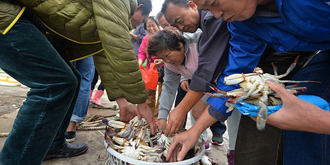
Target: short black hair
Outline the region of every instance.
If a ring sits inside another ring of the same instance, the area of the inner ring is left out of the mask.
[[[152,4],[151,0],[137,0],[138,4],[138,5],[143,4],[142,9],[141,7],[141,11],[142,15],[149,15],[152,10]]]
[[[184,45],[186,43],[183,36],[179,31],[175,30],[176,31],[169,29],[165,29],[161,31],[160,31],[155,35],[151,38],[149,39],[148,46],[148,53],[149,57],[154,56],[156,56],[156,54],[158,51],[167,50],[175,51],[179,51],[181,48],[180,42]]]
[[[161,11],[164,15],[166,11],[169,3],[172,3],[173,5],[180,6],[187,8],[188,6],[188,2],[191,0],[165,0],[162,6],[162,7]]]
[[[162,12],[158,12],[156,16],[155,17],[156,20],[158,21],[164,14]]]
[[[150,20],[154,21],[159,29],[159,25],[158,21],[155,20],[153,16],[149,16],[151,17],[148,17],[144,23],[144,29],[147,30],[147,21]]]

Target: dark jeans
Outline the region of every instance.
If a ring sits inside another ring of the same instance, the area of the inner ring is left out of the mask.
[[[215,135],[216,134],[223,135],[225,132],[227,127],[226,127],[225,123],[221,121],[217,121],[217,122],[210,126],[210,129],[214,137]]]
[[[261,132],[256,129],[255,122],[247,116],[242,116],[241,119],[236,143],[235,154],[235,165],[242,165],[249,164],[258,165],[272,165],[276,164],[293,165],[309,165],[313,164],[322,165],[330,164],[330,139],[329,135],[318,134],[298,131],[284,131],[283,135],[281,130],[270,125],[267,125],[264,131]],[[330,53],[329,52],[323,52],[315,56],[308,64],[308,65],[298,71],[292,78],[294,80],[313,80],[322,82],[320,83],[304,83],[300,86],[305,86],[309,89],[304,92],[299,92],[299,94],[312,95],[320,96],[329,102],[330,98],[329,92],[330,90],[330,78],[329,74],[330,68]]]
[[[64,143],[66,129],[69,123],[79,90],[79,84],[80,76],[78,72],[62,59],[58,53],[48,41],[44,35],[28,20],[22,17],[18,21],[6,35],[0,35],[0,67],[8,74],[23,84],[30,88],[25,101],[18,112],[11,131],[0,154],[0,165],[29,164],[33,165],[40,164],[48,150]]]

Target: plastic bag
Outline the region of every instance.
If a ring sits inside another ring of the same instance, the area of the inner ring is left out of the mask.
[[[142,77],[145,83],[146,89],[156,90],[156,89],[158,82],[158,71],[156,67],[156,64],[152,62],[150,65],[149,69],[145,68],[144,66],[140,65],[140,69],[141,71]]]

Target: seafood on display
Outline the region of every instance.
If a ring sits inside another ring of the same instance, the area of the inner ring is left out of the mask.
[[[173,140],[173,137],[166,137],[160,130],[154,135],[150,135],[150,127],[145,119],[138,119],[138,117],[135,117],[127,124],[120,121],[109,119],[103,119],[103,123],[107,126],[106,128],[105,139],[109,147],[125,156],[139,160],[143,161],[154,162],[165,162],[168,149]],[[194,153],[186,158],[186,159],[193,157],[201,152],[203,146],[203,142],[197,142],[192,151]]]
[[[287,76],[295,67],[299,58],[299,55],[286,71],[283,75],[278,75],[276,66],[273,63],[274,75],[266,73],[264,73],[262,69],[258,67],[254,69],[253,73],[241,74],[233,74],[228,76],[224,78],[224,83],[227,85],[232,85],[239,84],[240,88],[230,91],[223,91],[213,86],[209,87],[217,93],[206,93],[209,95],[215,97],[228,97],[226,104],[229,107],[227,111],[228,112],[232,111],[235,107],[234,108],[234,104],[244,101],[251,104],[260,106],[257,116],[256,128],[261,131],[265,128],[268,112],[267,105],[278,105],[282,104],[279,95],[270,89],[266,82],[269,80],[275,82],[284,86],[290,93],[297,94],[299,90],[303,91],[307,89],[306,87],[299,87],[299,83],[304,83],[315,82],[317,81],[303,81],[283,80],[279,80],[282,78]],[[294,83],[294,85],[285,86],[284,83]]]

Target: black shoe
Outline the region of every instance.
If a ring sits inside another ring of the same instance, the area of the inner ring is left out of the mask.
[[[45,157],[44,156],[44,160],[48,160],[54,158],[65,158],[77,156],[82,154],[86,152],[88,149],[87,145],[83,143],[69,143],[65,142],[64,144],[54,149],[48,151]]]

